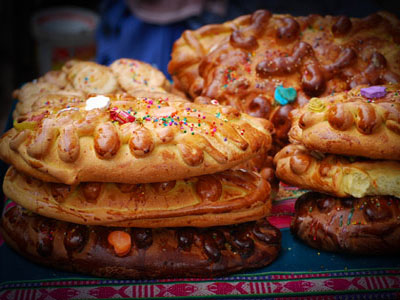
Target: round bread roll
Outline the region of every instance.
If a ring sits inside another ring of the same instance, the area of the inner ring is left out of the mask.
[[[215,105],[199,105],[183,101],[169,101],[168,97],[140,98],[114,95],[109,97],[99,96],[87,99],[86,104],[78,104],[69,108],[47,107],[18,118],[14,123],[14,127],[5,133],[0,140],[0,158],[22,172],[43,181],[58,182],[71,185],[83,182],[113,182],[133,184],[137,183],[162,182],[213,173],[228,169],[268,150],[271,145],[270,125],[268,121],[248,116],[231,107]]]
[[[309,192],[299,197],[295,204],[295,215],[291,224],[291,232],[312,247],[322,250],[336,252],[340,252],[371,255],[398,254],[400,250],[400,203],[398,198],[391,196],[369,196],[361,198],[337,198],[325,194],[313,192]]]
[[[200,229],[190,228],[160,228],[156,229],[134,228],[116,228],[97,226],[87,226],[58,221],[40,216],[23,209],[19,206],[15,206],[5,213],[0,228],[6,243],[22,255],[35,262],[49,266],[74,272],[86,273],[94,276],[138,279],[161,278],[213,277],[226,275],[232,273],[266,266],[275,260],[279,254],[281,235],[279,230],[268,223],[266,219],[255,222],[250,222],[234,226],[223,226]]]
[[[385,95],[378,98],[369,98],[362,95],[366,86],[359,86],[347,92],[340,93],[324,98],[314,98],[305,106],[292,112],[292,127],[289,133],[289,137],[292,143],[301,143],[309,149],[327,153],[355,156],[362,156],[375,159],[400,160],[400,84],[374,87],[386,90]]]
[[[269,213],[271,205],[269,184],[256,173],[239,170],[234,171],[230,170],[214,174],[174,181],[148,184],[122,184],[90,182],[72,186],[56,183],[47,183],[19,173],[12,166],[6,173],[3,184],[3,190],[5,195],[30,211],[52,218],[69,222],[87,225],[119,226],[128,227],[181,227],[185,226],[204,227],[235,224],[261,219]]]
[[[13,92],[13,98],[18,99],[15,109],[13,112],[13,117],[14,119],[21,115],[25,114],[32,111],[32,105],[41,97],[49,93],[55,93],[61,90],[58,85],[44,81],[33,81],[25,84],[19,89]]]
[[[289,113],[292,109],[305,104],[310,98],[347,90],[361,84],[373,85],[388,83],[400,83],[400,20],[394,15],[388,12],[379,12],[363,18],[351,18],[344,16],[322,16],[313,14],[308,16],[293,16],[286,14],[273,14],[265,10],[257,10],[253,14],[243,16],[222,24],[207,25],[192,31],[187,29],[174,44],[168,69],[173,79],[175,87],[185,92],[193,98],[202,97],[201,101],[216,99],[222,103],[231,105],[242,111],[254,116],[268,118],[276,129],[277,142],[287,143],[287,134],[290,127]]]
[[[110,66],[111,70],[124,90],[130,94],[132,94],[135,90],[142,89],[153,91],[157,91],[166,92],[170,91],[170,84],[168,80],[162,72],[149,64],[137,60],[131,59],[124,58],[114,61]]]
[[[281,150],[274,158],[274,163],[276,166],[276,174],[279,179],[291,185],[313,190],[328,193],[340,197],[347,197],[351,196],[359,198],[369,195],[389,195],[400,197],[400,162],[396,161],[370,160],[359,158],[353,158],[334,155],[326,155],[316,152],[309,151],[303,145],[288,145]]]
[[[92,93],[103,94],[112,93],[120,90],[120,88],[117,80],[111,69],[105,66],[90,61],[70,60],[61,68],[66,74],[67,79],[70,85],[76,90],[81,91],[85,93]]]

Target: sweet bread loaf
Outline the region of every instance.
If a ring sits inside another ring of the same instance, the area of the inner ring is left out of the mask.
[[[6,173],[3,184],[3,191],[6,196],[30,211],[40,214],[47,217],[69,222],[87,225],[118,226],[129,227],[182,227],[186,226],[201,227],[236,224],[261,219],[269,213],[271,205],[269,184],[256,173],[239,170],[234,171],[230,170],[215,174],[168,182],[145,184],[126,184],[89,182],[73,186],[56,183],[47,183],[19,173],[12,166]]]
[[[38,79],[28,83],[13,92],[13,97],[18,100],[15,111],[13,113],[14,119],[20,116],[37,109],[36,102],[46,103],[47,106],[51,106],[58,99],[53,95],[74,96],[85,96],[89,94],[120,94],[124,93],[133,94],[138,90],[161,92],[166,93],[170,91],[170,85],[167,79],[162,72],[148,64],[137,60],[129,59],[120,59],[115,61],[108,67],[89,61],[71,60],[65,63],[60,71],[50,71]]]
[[[271,144],[270,127],[268,121],[252,117],[242,113],[231,107],[215,105],[200,105],[183,101],[169,101],[168,97],[162,98],[138,98],[119,100],[111,97],[94,98],[90,98],[83,104],[61,109],[56,107],[43,108],[19,118],[14,123],[14,127],[5,133],[0,140],[0,158],[7,163],[14,165],[17,170],[43,181],[58,182],[71,185],[81,182],[102,182],[137,183],[162,182],[218,172],[228,169],[268,150]]]
[[[115,228],[99,226],[87,226],[59,221],[40,216],[23,209],[19,206],[15,206],[5,213],[0,226],[1,232],[6,242],[20,254],[37,263],[65,270],[89,274],[93,276],[137,279],[164,278],[213,277],[265,266],[275,260],[279,254],[281,235],[279,230],[268,223],[266,219],[255,222],[244,223],[239,225],[212,227],[202,229],[190,228],[158,228],[154,229],[138,228]]]
[[[336,252],[343,252],[357,254],[373,255],[392,254],[397,255],[400,250],[400,203],[398,198],[391,196],[369,196],[361,198],[339,198],[319,193],[311,192],[302,195],[295,203],[295,215],[291,224],[291,229],[292,233],[304,241],[310,246],[322,250]]]
[[[351,196],[359,198],[369,195],[389,195],[400,197],[400,162],[396,161],[370,160],[366,159],[325,154],[311,152],[301,145],[288,145],[281,150],[274,158],[274,162],[276,166],[276,174],[279,179],[291,185],[331,194],[340,197],[347,197]]]
[[[348,92],[344,92],[323,98],[313,98],[307,105],[292,112],[292,127],[289,133],[289,138],[292,143],[300,143],[312,150],[317,150],[324,153],[330,153],[353,156],[362,156],[375,159],[400,160],[400,85],[375,86],[385,92],[378,98],[369,98],[362,92],[370,90],[364,86],[356,87]]]
[[[217,99],[220,103],[232,105],[238,109],[251,115],[270,119],[276,128],[277,141],[287,140],[287,132],[290,127],[289,113],[292,109],[305,104],[312,97],[325,96],[352,88],[360,84],[374,85],[400,82],[400,60],[398,59],[400,51],[400,21],[396,16],[388,12],[379,12],[361,19],[342,16],[326,16],[314,15],[296,17],[285,14],[272,14],[266,10],[259,10],[250,15],[243,16],[223,24],[207,25],[193,31],[187,30],[174,44],[168,69],[173,78],[175,87],[185,92],[193,99],[200,97],[199,101]]]

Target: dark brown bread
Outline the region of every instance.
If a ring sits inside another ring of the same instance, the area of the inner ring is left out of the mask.
[[[275,260],[279,254],[281,235],[279,230],[269,224],[267,220],[263,220],[230,226],[212,227],[203,229],[187,228],[178,229],[174,228],[147,229],[141,228],[114,228],[98,226],[86,226],[54,220],[34,214],[19,206],[15,206],[5,213],[1,223],[1,232],[6,242],[19,253],[31,260],[38,263],[70,271],[90,274],[94,276],[137,279],[162,278],[214,277],[249,269],[263,267]],[[131,240],[126,251],[122,254],[116,246],[109,242],[111,233],[117,231]]]
[[[392,196],[371,196],[360,198],[338,198],[320,193],[310,192],[303,195],[296,201],[295,208],[295,216],[292,221],[291,228],[292,233],[307,243],[311,247],[326,251],[373,255],[398,254],[400,250],[400,200]]]

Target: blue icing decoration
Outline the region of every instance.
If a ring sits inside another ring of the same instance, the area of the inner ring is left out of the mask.
[[[295,89],[291,87],[289,88],[285,88],[281,85],[280,85],[275,89],[274,96],[275,100],[281,105],[286,105],[291,102],[292,102],[296,99],[297,95],[297,93]]]

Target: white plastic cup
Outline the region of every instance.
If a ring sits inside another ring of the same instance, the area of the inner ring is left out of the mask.
[[[75,7],[57,7],[43,10],[33,15],[31,20],[33,35],[36,41],[37,50],[36,54],[39,74],[42,75],[51,70],[55,70],[60,69],[63,64],[70,59],[95,60],[96,50],[95,32],[99,21],[99,16],[91,10]]]

